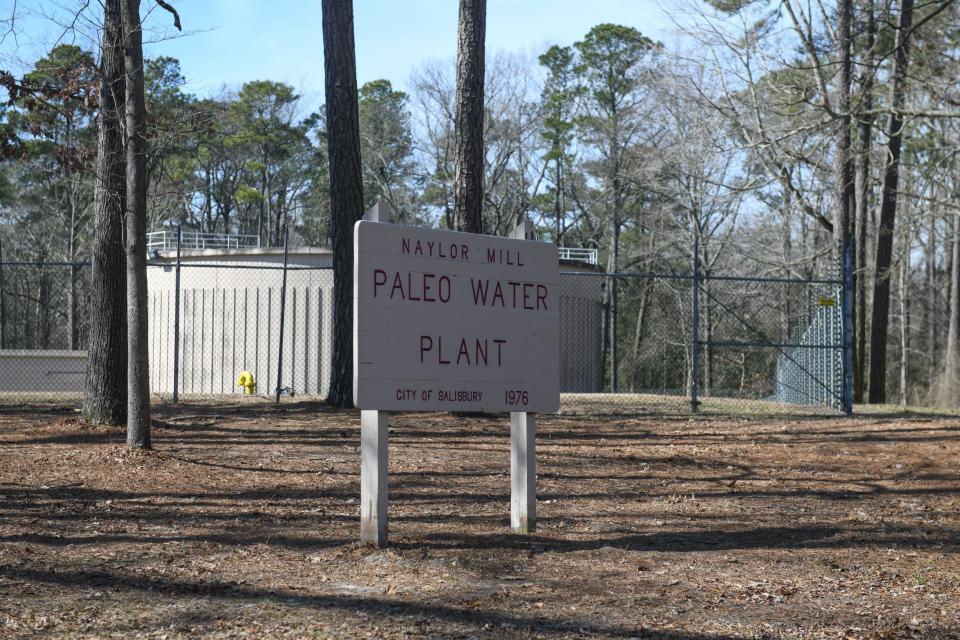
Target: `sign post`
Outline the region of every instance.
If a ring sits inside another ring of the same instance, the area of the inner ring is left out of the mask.
[[[533,413],[523,412],[510,412],[511,453],[511,529],[518,533],[529,533],[534,531],[536,526],[536,472],[535,453],[536,421]],[[532,224],[525,218],[511,233],[511,238],[525,240],[533,236]]]
[[[361,409],[361,542],[387,545],[387,411],[424,411],[509,412],[511,428],[511,528],[518,532],[533,532],[536,523],[535,412],[555,412],[559,407],[559,302],[557,250],[553,245],[531,241],[532,225],[526,220],[507,238],[377,223],[387,220],[379,203],[355,228],[354,311],[354,405]]]
[[[361,543],[385,547],[388,542],[387,529],[388,497],[388,438],[389,430],[388,413],[374,409],[361,409]],[[373,222],[390,222],[388,207],[379,200],[365,215],[364,219]],[[354,326],[357,321],[357,303],[354,299]],[[354,341],[354,372],[356,369],[356,335]],[[355,298],[357,294],[357,277],[355,271],[354,284],[354,294]]]

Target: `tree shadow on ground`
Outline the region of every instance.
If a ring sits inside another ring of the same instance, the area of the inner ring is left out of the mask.
[[[887,529],[882,532],[875,528],[854,529],[836,526],[799,526],[795,527],[764,527],[723,531],[715,529],[700,531],[672,531],[611,536],[588,536],[578,541],[539,535],[471,535],[460,532],[447,534],[439,533],[432,535],[429,541],[395,541],[390,544],[399,549],[426,547],[436,549],[499,549],[506,548],[534,552],[568,553],[599,550],[607,548],[627,551],[662,552],[740,551],[786,549],[834,549],[855,548],[865,544],[916,549],[942,548],[960,551],[960,531],[949,529],[938,529],[931,535],[924,535],[912,528]]]
[[[159,596],[178,597],[202,597],[221,602],[235,601],[239,604],[252,601],[271,601],[294,607],[323,611],[337,610],[347,614],[361,613],[386,619],[417,617],[474,627],[474,631],[491,631],[492,626],[502,633],[572,634],[587,635],[600,634],[609,637],[653,637],[665,640],[719,640],[727,636],[695,634],[600,623],[593,619],[557,620],[546,616],[520,615],[502,611],[449,604],[409,601],[386,597],[365,597],[342,595],[308,595],[289,588],[267,590],[219,581],[207,582],[180,580],[142,575],[132,576],[100,570],[22,566],[0,566],[0,575],[9,579],[34,583],[44,583],[61,587],[76,587],[102,589],[117,592],[139,592],[155,599]]]

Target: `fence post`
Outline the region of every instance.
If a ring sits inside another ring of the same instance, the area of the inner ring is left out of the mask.
[[[842,282],[843,325],[843,409],[847,416],[852,415],[853,411],[853,339],[852,334],[853,324],[853,291],[855,240],[851,237],[844,246]]]
[[[617,332],[618,298],[618,278],[616,273],[611,275],[610,297],[611,295],[610,312],[610,368],[611,392],[615,394],[618,393],[618,355],[617,351],[618,347]]]
[[[697,384],[698,374],[698,358],[699,336],[698,330],[699,320],[699,281],[700,271],[699,248],[699,234],[696,234],[694,240],[692,288],[691,341],[691,364],[690,379],[691,401],[691,410],[694,414],[699,412],[698,388]]]
[[[285,315],[285,306],[287,282],[288,254],[288,249],[289,229],[285,224],[283,269],[282,282],[280,301],[280,318],[279,335],[278,358],[277,381],[275,402],[279,403],[282,390],[282,376],[284,337]]]
[[[6,311],[5,302],[6,294],[5,289],[4,272],[3,255],[2,242],[3,234],[0,232],[0,349],[6,349]]]
[[[173,402],[178,404],[179,396],[179,379],[180,313],[181,269],[181,252],[182,226],[178,225],[177,234],[175,279],[174,326],[173,324],[174,340],[173,369]]]

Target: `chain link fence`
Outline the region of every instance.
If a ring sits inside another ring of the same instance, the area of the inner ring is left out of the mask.
[[[14,403],[76,400],[82,390],[86,362],[85,352],[89,309],[88,300],[90,269],[88,263],[42,262],[1,262],[0,267],[0,403]]]
[[[680,413],[789,414],[843,410],[844,395],[842,289],[838,282],[779,278],[748,278],[683,274],[612,274],[566,273],[561,279],[561,388],[564,392],[562,410],[569,412]],[[585,293],[595,297],[591,316],[585,312]]]
[[[570,413],[682,414],[696,412],[740,414],[843,411],[847,393],[845,358],[849,344],[844,317],[844,283],[839,280],[730,277],[697,269],[688,274],[603,273],[593,264],[562,260],[560,282],[560,362],[561,412]],[[259,248],[243,250],[188,249],[180,256],[155,254],[148,268],[149,302],[150,388],[160,401],[223,399],[247,395],[274,400],[291,397],[322,399],[329,388],[332,344],[333,280],[329,250]],[[2,263],[0,375],[0,404],[81,400],[83,390],[90,267],[84,263]]]

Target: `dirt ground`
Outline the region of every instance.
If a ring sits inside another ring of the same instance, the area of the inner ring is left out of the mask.
[[[69,408],[0,409],[0,638],[367,638],[509,638],[652,637],[672,639],[745,638],[960,638],[960,420],[919,415],[750,419],[594,415],[540,417],[538,438],[539,520],[535,535],[509,533],[509,432],[506,419],[406,414],[392,418],[390,460],[390,549],[380,550],[359,546],[359,414],[330,410],[319,404],[156,407],[155,452],[128,452],[118,431],[83,427]]]

